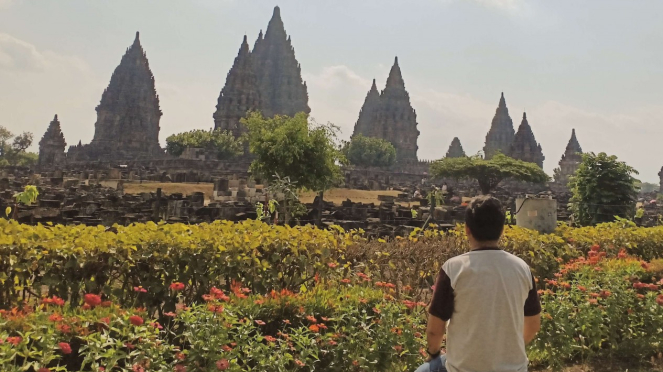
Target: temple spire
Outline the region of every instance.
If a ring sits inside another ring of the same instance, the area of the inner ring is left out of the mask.
[[[39,143],[38,165],[40,168],[48,166],[65,164],[65,154],[66,142],[63,133],[62,134],[60,123],[56,114],[50,123],[45,133]]]
[[[484,151],[485,158],[489,159],[498,152],[505,154],[509,152],[515,133],[513,126],[513,122],[509,115],[504,96],[504,94],[502,93],[494,116],[492,120],[490,129],[486,136]]]
[[[458,137],[454,137],[446,154],[447,159],[448,158],[454,158],[465,157],[466,155]]]
[[[389,74],[386,85],[385,90],[392,88],[405,89],[405,86],[400,67],[398,61],[398,57],[395,57],[394,65],[392,67]]]
[[[559,167],[554,170],[554,178],[555,182],[563,186],[567,186],[570,177],[574,175],[579,166],[582,161],[582,155],[583,151],[577,139],[575,129],[572,129],[572,134],[559,163]]]
[[[376,137],[380,138],[382,135],[382,131],[376,126],[377,114],[381,107],[380,94],[377,88],[376,81],[374,78],[373,83],[366,97],[363,105],[360,111],[358,120],[355,125],[353,133],[353,137],[360,134],[367,137]]]
[[[537,164],[539,167],[543,167],[543,162],[545,159],[540,145],[536,140],[528,121],[525,113],[523,113],[523,119],[516,133],[508,155],[516,159]]]

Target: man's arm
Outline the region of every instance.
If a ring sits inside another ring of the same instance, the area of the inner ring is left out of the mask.
[[[446,322],[443,320],[431,314],[428,316],[427,331],[427,340],[428,350],[427,348],[429,354],[435,354],[439,352],[441,348],[442,341],[446,331]]]
[[[526,344],[530,343],[535,337],[537,333],[540,329],[541,323],[541,318],[539,314],[532,316],[524,316],[524,330],[523,335],[525,343]]]

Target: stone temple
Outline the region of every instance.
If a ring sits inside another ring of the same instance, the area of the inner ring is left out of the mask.
[[[543,162],[545,159],[540,145],[536,140],[529,124],[527,120],[526,113],[523,113],[523,119],[515,135],[509,151],[505,154],[513,158],[524,161],[537,164],[541,169],[543,166]]]
[[[48,128],[39,143],[39,153],[38,164],[39,168],[43,168],[51,166],[59,166],[64,165],[66,160],[65,155],[66,142],[63,133],[62,134],[60,123],[56,114],[54,118],[50,123]]]
[[[217,111],[213,114],[216,129],[228,130],[237,136],[241,135],[245,130],[240,123],[240,119],[246,116],[247,111],[257,110],[267,117],[278,115],[293,116],[300,112],[310,113],[307,87],[301,76],[301,68],[295,56],[295,52],[290,37],[286,34],[279,7],[275,7],[272,18],[269,23],[265,35],[261,31],[254,45],[253,51],[250,51],[245,37],[237,57],[227,77],[226,84],[222,90],[218,100]]]
[[[417,162],[417,152],[418,148],[417,141],[420,133],[417,128],[416,111],[412,108],[409,95],[406,89],[397,56],[389,74],[385,88],[382,92],[378,94],[375,79],[361,109],[358,120],[355,126],[353,136],[359,134],[368,137],[380,138],[392,143],[396,150],[396,156],[397,162],[409,163]]]
[[[486,137],[484,152],[486,159],[490,159],[495,153],[500,152],[504,154],[508,154],[511,148],[515,135],[512,119],[510,118],[503,93],[502,92],[498,107],[492,121],[490,129]]]
[[[559,163],[559,168],[555,169],[554,176],[555,182],[565,186],[567,185],[570,177],[574,175],[579,166],[582,161],[582,149],[577,139],[575,129],[573,129],[571,137],[566,147],[566,149]]]
[[[97,114],[94,137],[91,143],[87,145],[70,147],[67,160],[78,161],[93,160],[114,158],[119,159],[131,159],[162,156],[163,152],[159,144],[159,122],[162,114],[159,104],[159,98],[156,92],[154,78],[137,32],[134,42],[127,50],[120,63],[113,73],[109,84],[103,93],[100,103],[96,108]]]
[[[458,137],[454,137],[445,157],[450,158],[455,158],[464,157],[466,156],[465,152],[462,147],[461,143]]]

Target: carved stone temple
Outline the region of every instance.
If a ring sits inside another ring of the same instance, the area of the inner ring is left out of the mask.
[[[458,137],[454,137],[447,152],[445,157],[450,158],[454,158],[465,157],[466,155],[460,141]]]
[[[233,65],[227,76],[226,83],[220,94],[218,99],[217,110],[213,115],[216,129],[227,130],[237,137],[241,136],[246,130],[245,126],[240,123],[240,120],[246,116],[247,112],[261,109],[261,103],[257,80],[246,36],[245,36],[237,57],[236,57]]]
[[[507,154],[513,158],[524,161],[537,164],[541,169],[543,166],[543,162],[545,159],[540,145],[536,140],[529,124],[527,120],[526,113],[523,113],[523,119],[515,135],[509,151]]]
[[[43,136],[39,143],[39,149],[38,166],[42,168],[50,166],[59,166],[64,165],[66,160],[65,153],[66,143],[57,115],[54,118],[50,123],[47,130]]]
[[[574,175],[579,166],[582,161],[582,149],[577,139],[575,129],[573,129],[571,137],[568,143],[559,163],[559,168],[555,169],[554,176],[554,181],[559,184],[566,186],[571,176]]]
[[[296,58],[291,39],[286,33],[280,12],[280,8],[276,6],[264,36],[261,31],[251,54],[261,96],[261,110],[264,116],[284,115],[292,116],[300,112],[311,113],[308,104],[308,98],[307,87],[301,76],[301,67]]]
[[[137,32],[134,42],[127,50],[120,63],[112,74],[108,87],[104,90],[100,103],[96,108],[97,114],[94,137],[90,144],[81,146],[70,147],[68,155],[73,160],[94,160],[114,158],[119,159],[132,159],[150,157],[157,157],[163,154],[159,144],[159,122],[162,114],[159,104],[159,98],[156,92],[154,78]]]
[[[409,95],[406,89],[397,56],[389,74],[385,88],[382,92],[378,94],[375,79],[361,109],[358,120],[355,126],[353,135],[362,134],[363,136],[380,138],[392,143],[396,150],[396,158],[398,162],[417,162],[417,152],[418,148],[417,141],[420,133],[417,128],[416,111],[412,108]]]
[[[513,122],[509,115],[503,92],[502,94],[496,112],[492,120],[491,126],[486,138],[484,150],[485,159],[489,159],[497,153],[498,151],[504,154],[508,154],[514,139],[515,134],[513,126]]]
[[[275,7],[272,18],[269,23],[265,35],[261,31],[254,45],[253,51],[249,51],[249,46],[245,37],[237,57],[227,77],[226,83],[218,99],[217,109],[214,114],[215,128],[227,130],[238,136],[246,131],[240,123],[241,118],[245,117],[248,111],[254,110],[259,111],[266,117],[277,115],[293,116],[300,112],[310,113],[308,98],[307,87],[301,76],[301,67],[296,58],[291,39],[286,33],[281,16],[279,7]]]

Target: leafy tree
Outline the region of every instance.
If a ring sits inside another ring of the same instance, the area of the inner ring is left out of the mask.
[[[240,139],[235,138],[230,132],[217,129],[215,130],[193,130],[169,136],[166,140],[167,143],[166,152],[174,156],[180,156],[186,148],[202,148],[214,152],[219,160],[225,160],[243,154],[243,145]]]
[[[25,152],[31,145],[33,141],[33,134],[29,132],[24,132],[21,134],[16,136],[4,127],[0,126],[0,166],[14,165],[29,166],[36,164],[38,155],[34,153]]]
[[[242,121],[248,128],[247,136],[250,152],[256,156],[251,165],[251,171],[255,174],[274,182],[278,177],[286,177],[300,188],[305,188],[320,192],[335,186],[342,177],[340,165],[345,159],[335,141],[338,130],[333,124],[321,125],[309,121],[306,113],[298,113],[294,117],[282,116],[276,116],[272,118],[264,118],[260,113],[252,112]]]
[[[488,194],[503,180],[509,178],[526,182],[543,183],[549,180],[549,176],[539,167],[536,164],[514,159],[505,155],[499,153],[487,160],[477,155],[471,157],[449,158],[444,158],[435,162],[431,166],[431,173],[434,177],[459,179],[464,178],[475,179],[478,181],[482,194]]]
[[[379,138],[365,137],[360,134],[353,137],[351,141],[347,142],[343,148],[343,152],[350,164],[366,167],[386,167],[390,166],[394,163],[396,156],[396,151],[394,146],[388,141]]]
[[[633,216],[638,189],[636,185],[637,180],[632,176],[639,174],[636,170],[614,156],[609,156],[605,153],[585,153],[578,169],[569,184],[572,192],[571,207],[576,221],[582,225],[592,225],[604,222],[614,221],[616,217],[623,218],[629,218]]]

